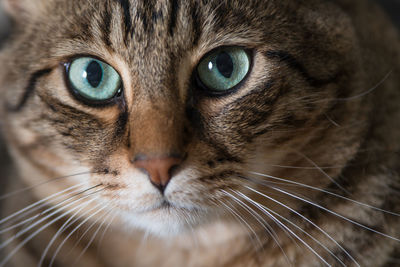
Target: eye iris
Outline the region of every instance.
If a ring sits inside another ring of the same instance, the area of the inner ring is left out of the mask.
[[[94,101],[98,103],[113,99],[121,89],[122,82],[120,76],[113,67],[106,63],[91,57],[81,57],[74,60],[66,66],[66,70],[70,88],[74,94],[78,96],[79,100],[88,101],[87,103]]]
[[[86,69],[86,78],[88,82],[92,87],[97,88],[100,84],[102,80],[103,76],[103,70],[100,64],[96,61],[91,61]]]
[[[217,56],[216,61],[216,65],[218,69],[219,72],[226,78],[231,78],[232,75],[234,70],[234,65],[233,61],[231,57],[228,53],[224,52],[222,52]]]
[[[204,57],[199,63],[197,67],[196,80],[200,88],[201,88],[212,93],[221,93],[235,88],[240,82],[244,80],[250,69],[250,57],[244,49],[239,47],[223,47],[215,50]]]

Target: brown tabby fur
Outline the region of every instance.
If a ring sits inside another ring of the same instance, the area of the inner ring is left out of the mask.
[[[82,190],[99,185],[98,199],[79,214],[100,203],[116,216],[102,241],[99,233],[90,249],[80,258],[78,266],[288,266],[324,266],[323,262],[295,236],[287,233],[262,210],[234,192],[238,191],[287,218],[316,239],[315,240],[287,222],[280,220],[327,262],[335,266],[378,266],[399,266],[400,242],[362,228],[358,223],[395,238],[400,238],[400,217],[302,186],[290,184],[291,181],[319,188],[395,213],[400,213],[400,45],[398,33],[375,5],[367,0],[311,0],[307,1],[257,0],[252,1],[176,0],[3,0],[16,23],[14,32],[1,54],[0,85],[2,95],[1,110],[4,135],[19,174],[10,175],[11,189],[48,182],[16,197],[22,206],[79,183],[86,182]],[[123,78],[123,98],[106,107],[92,107],[78,101],[66,88],[63,63],[82,55],[96,56],[114,67]],[[192,74],[200,59],[208,52],[220,46],[240,46],[250,50],[253,59],[251,73],[238,90],[226,96],[211,97],[195,86]],[[162,156],[177,154],[186,155],[184,162],[173,171],[173,177],[164,194],[171,206],[160,206],[163,196],[131,162],[138,155]],[[70,216],[66,216],[29,242],[8,263],[12,266],[35,266],[51,238]],[[97,229],[97,225],[75,246],[83,231],[78,231],[70,237],[56,258],[55,266],[72,266]],[[289,206],[311,220],[314,226],[280,205],[247,189],[246,185]],[[281,189],[316,203],[353,221],[352,223],[273,188]],[[49,264],[58,246],[73,228],[63,232],[48,252],[43,265]],[[18,205],[14,197],[4,204],[4,214],[10,214]],[[23,235],[8,246],[3,258],[21,241],[28,235]],[[281,248],[266,230],[262,220],[269,223]],[[257,216],[225,193],[230,193],[254,210]],[[285,182],[256,175],[253,171],[289,180]],[[103,221],[101,211],[84,225]],[[88,171],[92,173],[54,180],[50,179]],[[315,225],[325,230],[338,244],[327,238]],[[137,228],[152,233],[147,240]],[[89,217],[87,213],[75,225]],[[231,213],[235,211],[246,223]]]

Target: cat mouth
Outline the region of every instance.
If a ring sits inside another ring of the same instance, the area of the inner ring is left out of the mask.
[[[197,208],[193,207],[187,207],[179,205],[165,199],[161,201],[162,202],[153,208],[148,211],[153,212],[180,212],[178,211],[187,213],[190,212],[194,212],[198,210]]]
[[[163,200],[162,202],[157,209],[167,209],[176,208],[172,203],[167,200]]]
[[[154,212],[167,211],[174,211],[182,209],[185,209],[177,206],[167,200],[164,199],[159,203],[151,207],[149,207],[139,212],[138,213],[142,214]]]

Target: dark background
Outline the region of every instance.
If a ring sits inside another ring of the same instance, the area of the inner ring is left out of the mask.
[[[395,23],[398,27],[400,30],[400,0],[375,0],[380,3],[391,17]],[[349,0],[347,1],[351,1],[353,0]]]

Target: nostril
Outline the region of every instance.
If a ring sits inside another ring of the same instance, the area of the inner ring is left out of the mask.
[[[171,176],[169,177],[172,177],[180,165],[181,164],[176,164],[172,166],[171,167],[168,174]]]
[[[148,174],[151,183],[158,188],[159,188],[162,193],[171,179],[173,171],[180,165],[182,161],[182,157],[175,157],[171,156],[167,157],[157,157],[149,158],[142,155],[137,155],[133,163],[135,167],[142,170]]]

